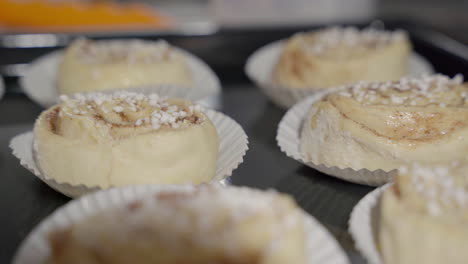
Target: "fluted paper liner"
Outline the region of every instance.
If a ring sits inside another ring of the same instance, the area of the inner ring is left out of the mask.
[[[149,85],[144,87],[153,90],[151,91],[161,95],[173,97],[182,97],[194,101],[211,108],[219,109],[221,106],[221,92],[220,83],[218,78],[208,65],[198,58],[186,51],[173,47],[176,51],[184,56],[192,75],[193,81],[193,85],[189,87],[185,87],[176,85],[166,85],[162,84]],[[23,90],[28,97],[43,107],[48,108],[58,102],[59,93],[56,84],[57,71],[63,54],[62,50],[50,53],[39,58],[31,63],[23,76],[20,80],[20,84]],[[126,88],[133,91],[132,88]]]
[[[393,170],[389,172],[382,170],[375,170],[373,171],[365,169],[356,170],[349,168],[340,168],[336,166],[327,166],[323,164],[316,164],[304,158],[301,152],[300,146],[301,148],[300,136],[303,123],[313,103],[321,98],[325,95],[336,90],[337,89],[331,89],[327,91],[323,91],[307,98],[293,106],[282,119],[279,125],[277,133],[277,142],[281,150],[288,156],[306,165],[326,174],[348,181],[371,186],[380,186],[392,180],[392,176],[397,170]]]
[[[193,187],[184,185],[174,186],[163,186],[147,185],[145,186],[131,186],[107,190],[94,193],[72,201],[57,210],[39,224],[26,238],[20,246],[13,260],[12,264],[39,264],[44,263],[50,253],[47,236],[51,232],[71,225],[98,213],[120,205],[127,204],[133,201],[164,190],[188,190]],[[305,221],[306,243],[308,258],[307,264],[348,264],[349,262],[344,252],[330,233],[316,220],[311,216],[304,212]]]
[[[377,245],[377,236],[380,199],[384,190],[388,188],[391,184],[388,184],[375,190],[368,194],[362,199],[359,202],[353,209],[351,215],[349,223],[349,231],[355,242],[355,246],[370,264],[380,264],[382,263]]]
[[[330,88],[310,88],[306,89],[290,88],[282,86],[273,82],[272,74],[275,66],[285,44],[285,40],[281,40],[269,44],[255,51],[249,58],[245,67],[245,72],[254,83],[279,107],[287,109],[304,98],[324,91]],[[434,72],[433,68],[427,60],[421,56],[413,52],[409,58],[409,70],[408,75],[415,76],[423,74],[429,74]]]
[[[215,175],[211,182],[218,182],[224,185],[229,184],[229,177],[236,168],[243,162],[243,158],[248,148],[248,139],[246,134],[239,124],[229,117],[219,112],[206,109],[204,112],[214,125],[218,133],[220,141],[219,144],[219,150]],[[31,131],[16,136],[11,140],[10,145],[14,155],[19,159],[21,165],[26,168],[52,188],[65,195],[71,197],[77,197],[87,193],[103,189],[97,186],[87,186],[86,184],[74,185],[64,182],[59,182],[54,179],[43,174],[36,162],[33,149],[34,139],[33,132]]]

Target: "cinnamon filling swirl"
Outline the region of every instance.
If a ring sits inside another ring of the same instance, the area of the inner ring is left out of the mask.
[[[60,112],[60,106],[56,106],[47,114],[46,119],[47,122],[50,130],[55,134],[60,135],[57,130],[56,122]]]
[[[448,136],[455,131],[468,125],[468,106],[466,102],[468,87],[461,84],[461,80],[458,76],[453,80],[443,76],[425,77],[421,80],[406,78],[399,81],[380,84],[374,83],[360,83],[341,92],[332,94],[323,99],[321,103],[328,104],[338,111],[343,118],[353,122],[377,136],[386,138],[390,140],[409,140],[419,142],[426,142],[436,140]]]
[[[375,170],[379,169],[390,171],[409,161],[436,162],[458,159],[467,155],[468,119],[468,85],[462,83],[461,77],[450,78],[442,75],[434,75],[417,78],[404,78],[395,82],[363,82],[346,86],[321,98],[313,104],[301,132],[301,150],[305,158],[315,163],[346,168]],[[441,155],[433,155],[436,151]]]
[[[158,130],[176,129],[187,126],[201,124],[204,120],[204,116],[200,113],[201,108],[180,100],[169,100],[153,95],[149,97],[141,97],[134,93],[123,92],[112,95],[96,94],[87,97],[80,95],[75,98],[62,97],[64,104],[57,106],[48,114],[47,119],[50,128],[53,133],[63,136],[67,136],[67,130],[66,126],[75,119],[83,119],[92,120],[96,126],[107,128],[113,137],[123,138],[135,134],[143,134],[152,132]]]
[[[64,183],[104,188],[134,184],[174,184],[187,183],[196,184],[212,180],[215,175],[219,146],[219,137],[216,128],[200,107],[184,100],[163,98],[155,94],[145,94],[129,92],[118,92],[110,94],[95,93],[83,95],[78,94],[72,98],[62,97],[63,102],[42,113],[36,121],[34,128],[35,154],[42,173],[60,183]]]
[[[411,49],[411,45],[405,33],[401,31],[387,31],[372,29],[361,30],[354,28],[333,27],[317,31],[297,34],[293,36],[285,42],[272,74],[272,81],[287,88],[314,89],[320,89],[353,83],[361,80],[374,81],[383,81],[396,80],[407,74],[408,62],[408,56]]]

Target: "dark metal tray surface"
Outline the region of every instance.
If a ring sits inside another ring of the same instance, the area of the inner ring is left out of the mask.
[[[366,263],[355,249],[347,230],[347,224],[351,210],[358,201],[373,188],[339,180],[302,165],[298,162],[289,158],[278,149],[275,138],[278,124],[285,112],[272,104],[244,75],[243,68],[246,59],[256,49],[272,41],[287,37],[295,32],[307,30],[313,27],[302,28],[262,29],[239,30],[231,29],[222,29],[213,35],[168,36],[169,41],[194,53],[210,64],[218,74],[223,84],[223,112],[230,116],[242,125],[249,137],[250,147],[244,162],[233,174],[232,181],[233,185],[245,185],[263,189],[272,188],[293,195],[301,207],[326,226],[342,245],[353,263]],[[1,240],[0,263],[8,263],[20,243],[36,224],[58,207],[69,201],[66,197],[54,191],[21,166],[8,147],[9,141],[15,135],[32,129],[34,120],[43,109],[19,93],[18,85],[14,78],[7,78],[7,94],[0,103],[0,186]],[[426,28],[408,23],[385,23],[392,28],[403,28],[409,31],[415,50],[429,60],[438,72],[450,75],[461,73],[468,77],[468,60],[465,46],[443,35]],[[4,48],[0,49],[0,65],[25,63],[38,56],[52,50],[57,47],[41,48]]]

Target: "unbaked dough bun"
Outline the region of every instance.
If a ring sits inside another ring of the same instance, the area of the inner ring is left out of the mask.
[[[283,50],[273,71],[272,76],[274,82],[284,87],[291,88],[320,89],[354,83],[358,81],[383,81],[396,80],[406,75],[408,71],[408,60],[411,49],[411,45],[406,34],[402,31],[396,31],[392,32],[372,29],[359,30],[355,28],[334,27],[316,31],[296,34],[286,41]]]
[[[468,85],[462,83],[462,77],[458,76],[452,79],[441,74],[416,78],[405,77],[398,81],[388,82],[363,82],[344,87],[326,95],[315,101],[305,119],[301,134],[301,151],[304,159],[313,163],[344,168],[376,170],[381,169],[387,171],[393,170],[408,162],[447,162],[468,156],[468,106],[467,101]]]
[[[415,263],[436,264],[445,263],[462,264],[467,262],[468,258],[468,162],[466,158],[461,160],[451,162],[447,164],[415,164],[401,168],[393,186],[384,191],[380,208],[379,239],[382,256],[385,264],[408,264]],[[440,155],[436,151],[433,155]]]
[[[122,264],[135,263],[144,264],[148,263],[173,264],[187,263],[194,264],[220,263],[239,264],[283,264],[287,263],[306,264],[304,213],[300,210],[291,197],[272,191],[263,191],[240,187],[227,187],[202,185],[195,188],[161,190],[142,199],[107,209],[61,230],[56,231],[50,235],[51,256],[50,263],[55,264],[95,264]]]
[[[208,181],[214,177],[217,162],[219,138],[215,127],[199,106],[193,105],[189,102],[175,99],[165,99],[155,94],[147,95],[129,92],[118,92],[111,94],[94,93],[83,95],[77,95],[73,98],[62,96],[63,102],[44,111],[38,118],[34,127],[34,143],[35,157],[43,174],[61,183],[82,184],[89,186],[109,187],[136,184],[162,184],[199,183]]]
[[[58,68],[57,81],[57,86],[60,94],[66,94],[138,87],[165,84],[189,87],[192,82],[192,77],[186,61],[182,54],[174,49],[166,41],[120,40],[96,41],[85,39],[78,39],[65,49],[62,60]]]

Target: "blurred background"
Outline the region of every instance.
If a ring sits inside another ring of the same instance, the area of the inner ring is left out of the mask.
[[[186,31],[196,32],[197,28],[213,29],[219,27],[281,26],[321,24],[336,22],[361,22],[377,18],[384,19],[409,19],[450,31],[467,41],[464,31],[468,23],[468,0],[287,0],[133,0],[0,0],[0,26],[1,32],[63,32],[98,31],[153,30],[179,30],[185,27]]]
[[[67,45],[72,39],[82,35],[94,38],[124,38],[137,37],[153,39],[163,37],[201,57],[214,67],[240,66],[251,52],[262,45],[277,39],[287,37],[295,32],[331,24],[350,24],[364,26],[375,20],[382,21],[387,28],[402,28],[417,31],[432,30],[424,36],[429,42],[442,40],[433,33],[441,33],[456,40],[456,44],[445,42],[439,45],[447,45],[468,58],[465,47],[459,46],[468,44],[468,0],[276,0],[142,0],[138,1],[116,0],[0,0],[0,55],[0,74],[7,76],[20,76],[27,63],[50,50]],[[224,51],[223,56],[212,56],[213,50]]]
[[[407,0],[380,0],[378,5],[378,9],[377,15],[385,19],[402,19],[411,20],[417,23],[421,23],[434,28],[436,30],[441,31],[467,44],[468,44],[468,17],[466,14],[468,11],[468,0]]]

